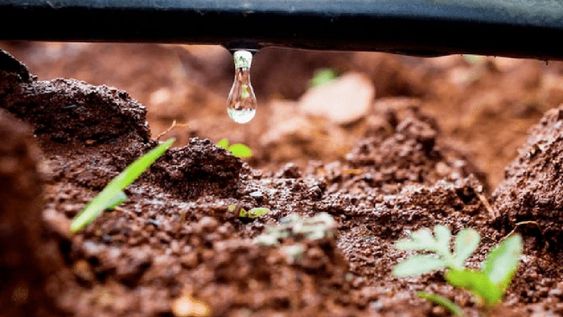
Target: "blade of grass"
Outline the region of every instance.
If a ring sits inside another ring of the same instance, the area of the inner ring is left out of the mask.
[[[423,299],[425,299],[436,304],[441,306],[448,310],[452,315],[457,316],[463,317],[464,315],[462,309],[457,305],[447,298],[436,294],[424,292],[417,292],[417,296]]]
[[[121,191],[131,184],[161,156],[162,156],[173,143],[175,139],[171,138],[153,149],[136,160],[124,169],[121,173],[111,180],[101,192],[93,199],[85,207],[72,221],[70,228],[71,233],[75,233],[81,230],[93,221],[106,209],[115,203],[115,199]]]
[[[106,210],[112,210],[114,209],[121,204],[126,201],[128,197],[127,196],[123,191],[119,191],[117,195],[112,198],[107,207]]]

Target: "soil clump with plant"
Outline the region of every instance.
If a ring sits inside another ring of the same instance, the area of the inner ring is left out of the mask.
[[[442,132],[437,121],[423,111],[428,100],[410,98],[423,94],[422,82],[391,70],[407,66],[394,61],[384,66],[398,84],[383,86],[391,96],[396,91],[410,96],[379,98],[359,126],[351,127],[359,137],[347,152],[332,161],[312,161],[271,165],[241,160],[203,136],[179,138],[181,146],[169,149],[140,179],[125,190],[128,199],[112,211],[107,211],[78,234],[69,234],[70,222],[104,186],[134,160],[158,144],[147,121],[147,109],[122,90],[71,79],[38,80],[26,67],[4,51],[0,52],[0,136],[5,140],[0,147],[0,177],[3,185],[0,224],[1,258],[19,260],[0,264],[3,272],[10,272],[11,279],[0,287],[1,297],[18,303],[8,316],[157,316],[448,316],[447,310],[416,297],[416,291],[430,291],[454,300],[469,317],[483,311],[468,293],[452,288],[438,272],[404,280],[394,277],[390,271],[409,254],[395,248],[395,242],[414,230],[441,224],[455,232],[471,227],[481,234],[481,245],[468,261],[468,267],[477,268],[490,250],[514,230],[524,236],[524,252],[520,267],[501,304],[487,311],[492,316],[555,316],[563,314],[562,296],[561,239],[563,133],[563,105],[549,111],[533,129],[515,161],[507,169],[506,178],[492,194],[486,175],[462,148]],[[254,218],[241,218],[239,209],[268,208],[267,214]]]

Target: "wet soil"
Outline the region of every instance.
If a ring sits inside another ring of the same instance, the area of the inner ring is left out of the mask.
[[[168,134],[177,138],[179,144],[186,144],[189,138],[195,136],[208,138],[215,142],[224,137],[250,145],[256,156],[249,162],[252,166],[272,170],[290,161],[304,168],[310,160],[320,160],[326,163],[343,158],[363,135],[368,121],[362,119],[350,125],[343,126],[318,118],[307,116],[297,110],[298,99],[308,88],[308,82],[318,68],[329,67],[342,74],[352,71],[362,73],[370,79],[376,90],[376,99],[384,97],[415,97],[421,102],[423,110],[438,120],[445,135],[481,170],[486,173],[490,186],[496,186],[504,177],[504,168],[517,156],[517,148],[525,142],[529,128],[539,121],[545,111],[563,103],[563,63],[501,58],[468,58],[454,56],[426,59],[375,53],[302,51],[274,48],[260,50],[253,62],[252,77],[259,103],[259,110],[251,125],[238,126],[225,116],[225,97],[232,83],[233,69],[231,57],[223,48],[211,46],[180,46],[140,44],[34,43],[12,42],[0,44],[29,66],[40,79],[74,78],[98,85],[110,85],[124,90],[149,109],[147,116],[153,137],[165,130],[176,120],[180,125]]]
[[[562,215],[563,199],[563,150],[563,107],[549,110],[538,124],[530,131],[531,135],[524,146],[519,150],[519,157],[506,169],[506,178],[495,192],[495,201],[503,217],[502,221],[511,226],[521,225],[531,232],[535,232],[539,239],[538,243],[544,244],[560,253],[563,246],[563,219]]]
[[[45,288],[46,277],[56,268],[56,258],[49,253],[57,251],[51,238],[44,238],[42,220],[42,177],[40,173],[40,153],[27,126],[5,111],[0,110],[0,131],[3,141],[0,145],[0,182],[2,186],[0,194],[0,277],[3,285],[0,289],[0,305],[5,315],[10,316],[48,316],[57,310],[52,306],[53,299]]]
[[[525,235],[525,258],[504,302],[491,316],[557,316],[563,314],[561,270],[561,209],[562,107],[549,111],[532,131],[518,158],[507,168],[507,177],[491,197],[488,170],[473,159],[476,142],[472,137],[464,144],[464,133],[479,126],[475,121],[453,133],[458,139],[450,139],[451,122],[432,119],[432,111],[449,99],[453,109],[467,91],[448,99],[431,96],[441,89],[425,91],[424,86],[439,85],[427,74],[445,74],[461,61],[448,65],[417,65],[405,76],[412,60],[382,55],[334,54],[335,64],[344,61],[342,71],[354,63],[389,78],[386,86],[374,80],[380,98],[362,121],[346,128],[316,121],[313,128],[329,139],[334,128],[344,133],[342,151],[325,156],[314,142],[295,142],[308,156],[299,160],[255,142],[258,156],[250,165],[217,148],[207,137],[228,131],[221,97],[200,87],[212,76],[178,89],[193,90],[183,96],[194,105],[173,107],[191,126],[171,132],[180,137],[179,146],[168,151],[140,180],[126,190],[129,199],[114,211],[105,213],[79,235],[68,235],[68,223],[105,184],[134,159],[157,144],[153,137],[169,125],[153,102],[149,111],[122,90],[68,79],[40,81],[11,56],[0,53],[0,107],[11,113],[0,115],[1,135],[4,139],[0,168],[3,184],[13,184],[3,201],[0,225],[13,223],[19,230],[2,232],[2,259],[48,254],[46,265],[22,265],[30,260],[15,262],[13,278],[21,286],[1,285],[2,298],[19,299],[22,309],[38,309],[46,316],[181,316],[180,308],[191,307],[193,316],[448,316],[443,310],[415,297],[415,290],[434,291],[456,300],[470,316],[478,316],[477,307],[467,293],[450,288],[438,273],[401,281],[390,275],[392,266],[408,255],[393,248],[394,241],[412,230],[441,223],[456,231],[464,227],[475,227],[483,236],[481,249],[468,262],[475,268],[489,249],[514,229]],[[268,247],[252,240],[290,214],[313,216],[325,212],[332,215],[337,224],[318,240],[293,234]],[[227,209],[232,203],[245,208],[268,207],[270,214],[250,221],[242,219]],[[268,117],[257,118],[256,128],[228,133],[236,141],[249,139],[268,127]],[[163,51],[177,59],[186,49],[148,46],[140,52]],[[279,89],[293,99],[302,92],[287,82]],[[175,67],[195,67],[197,59],[185,57]],[[158,85],[158,80],[145,81],[128,74],[129,81],[144,85]],[[139,46],[105,46],[109,50],[139,50]],[[525,122],[541,116],[537,107],[525,115]],[[18,43],[15,52],[37,52]],[[263,86],[263,95],[274,94],[275,87]],[[543,78],[558,70],[554,67],[537,75]],[[6,316],[24,316],[23,310],[13,310]],[[262,113],[271,114],[278,109],[270,104]],[[162,92],[152,99],[172,100]],[[17,236],[22,245],[5,243]],[[498,114],[498,124],[506,123],[504,114]],[[90,64],[79,62],[74,66],[88,68]],[[480,65],[488,75],[492,66]],[[187,118],[193,114],[201,126]],[[22,292],[35,295],[21,299]],[[285,54],[271,52],[278,59]],[[493,154],[479,154],[482,160]]]

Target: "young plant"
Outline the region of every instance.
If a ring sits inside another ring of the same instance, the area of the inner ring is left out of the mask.
[[[248,218],[252,219],[261,217],[269,213],[271,209],[261,207],[255,208],[253,208],[249,210],[248,211],[241,207],[235,204],[233,204],[228,206],[228,211],[231,212],[238,213],[239,218]]]
[[[127,199],[123,190],[132,183],[156,161],[160,157],[165,153],[175,140],[172,138],[159,145],[130,164],[118,175],[109,182],[106,186],[97,196],[93,198],[79,214],[75,216],[71,223],[70,229],[71,233],[76,233],[95,220],[105,209],[113,209]]]
[[[291,214],[281,219],[279,225],[267,227],[264,233],[255,238],[255,243],[266,246],[276,245],[282,240],[289,237],[296,237],[300,236],[309,240],[316,240],[331,237],[335,234],[336,228],[336,222],[332,216],[325,212],[321,212],[312,217],[302,217],[297,214]]]
[[[477,298],[479,303],[485,306],[490,307],[500,302],[518,267],[522,251],[522,238],[518,235],[511,236],[504,240],[489,253],[479,270],[470,269],[465,267],[465,262],[477,248],[481,237],[474,229],[463,229],[456,235],[453,254],[450,247],[451,231],[446,227],[438,224],[434,229],[434,236],[429,228],[424,228],[412,233],[408,239],[399,240],[396,244],[398,250],[421,251],[429,253],[414,255],[394,267],[393,274],[397,277],[415,276],[437,270],[446,269],[445,278],[450,285],[468,290]],[[445,307],[453,313],[452,309],[447,307],[451,302],[447,305],[434,298],[424,295],[428,299]]]
[[[318,69],[314,74],[312,78],[309,82],[309,86],[312,87],[320,86],[325,84],[333,80],[338,77],[337,73],[333,69],[327,68],[321,68],[323,69]]]
[[[423,292],[418,292],[416,293],[419,298],[425,299],[431,302],[441,306],[448,310],[453,316],[463,316],[463,310],[457,305],[447,298],[440,295],[431,293]]]
[[[281,219],[278,225],[267,227],[264,233],[254,239],[254,243],[263,246],[274,246],[280,244],[284,239],[292,237],[298,240],[316,240],[333,237],[337,227],[336,221],[329,213],[321,212],[312,217],[302,217],[297,214],[291,214]],[[286,256],[288,263],[293,264],[300,260],[306,250],[306,245],[301,241],[286,245],[281,247],[280,251]]]
[[[229,140],[227,138],[223,138],[217,142],[216,146],[223,149],[228,151],[234,156],[240,158],[249,158],[253,156],[253,153],[251,149],[247,145],[240,143],[230,144]]]

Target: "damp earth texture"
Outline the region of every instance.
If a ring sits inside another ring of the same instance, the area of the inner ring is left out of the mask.
[[[162,316],[451,316],[447,310],[415,295],[419,292],[438,294],[457,304],[465,316],[563,316],[563,194],[563,64],[557,62],[458,56],[428,59],[373,53],[329,53],[267,48],[255,55],[251,68],[237,67],[233,86],[233,55],[219,47],[130,44],[77,44],[0,42],[0,94],[0,302],[2,317],[41,316]],[[522,236],[523,249],[518,269],[500,304],[485,308],[468,292],[447,284],[443,270],[408,278],[395,278],[392,267],[416,253],[395,248],[395,242],[422,228],[431,228],[445,225],[454,236],[464,228],[475,229],[481,241],[464,266],[476,271],[492,249],[513,232]],[[109,182],[135,160],[171,137],[177,142],[132,184],[125,189],[126,200],[74,234],[69,231],[71,221]],[[252,149],[252,157],[241,159],[215,144],[226,138],[233,144],[244,144]],[[331,76],[313,80],[321,69],[331,69]],[[232,86],[229,115],[225,113],[226,94]],[[260,97],[260,110],[256,112],[255,95]],[[248,81],[251,70],[256,94]]]

